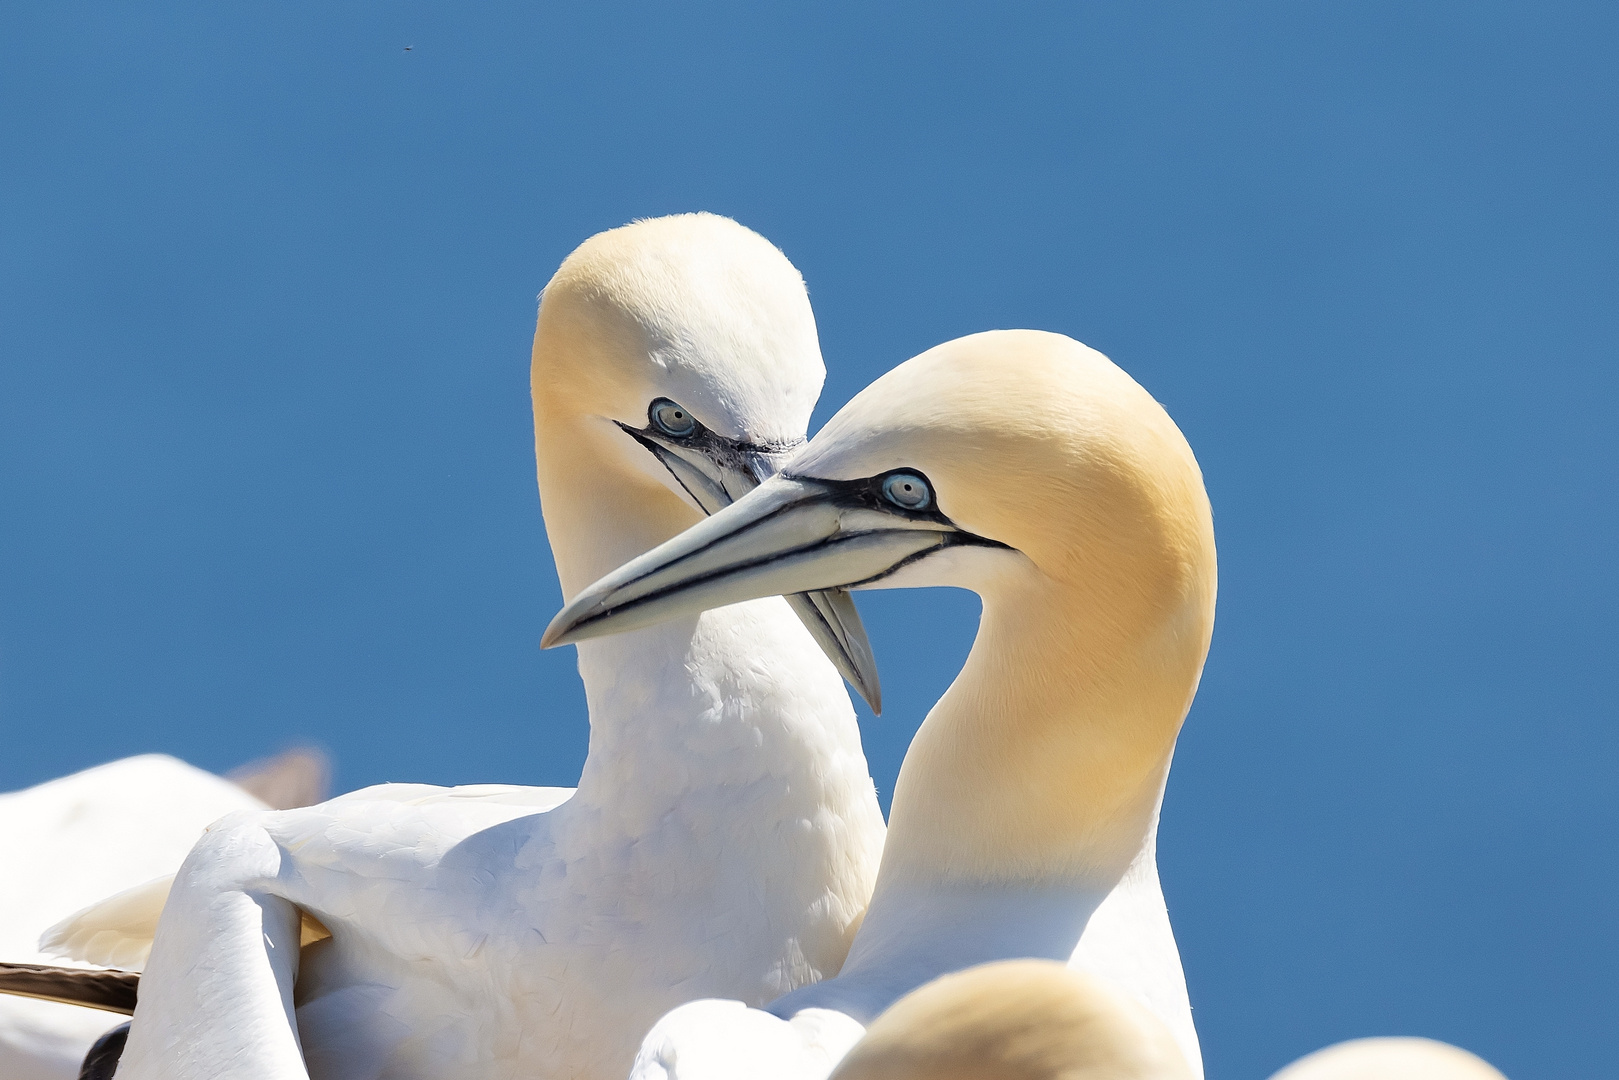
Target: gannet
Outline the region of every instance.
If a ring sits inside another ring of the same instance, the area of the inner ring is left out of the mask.
[[[880,1015],[834,1071],[830,1080],[1189,1080],[1191,1074],[1172,1034],[1155,1015],[1099,978],[1050,960],[1008,960],[989,963],[939,977],[902,997]]]
[[[965,587],[982,598],[981,628],[963,669],[920,727],[899,771],[876,892],[839,976],[795,991],[767,1007],[793,1030],[729,1001],[697,1001],[667,1015],[647,1036],[633,1074],[639,1078],[825,1074],[868,1022],[901,995],[938,975],[991,960],[1024,957],[1066,961],[1120,985],[1168,1024],[1196,1077],[1202,1067],[1179,961],[1159,890],[1153,841],[1174,742],[1198,683],[1213,624],[1217,566],[1210,508],[1193,453],[1162,407],[1110,360],[1064,335],[1000,330],[951,341],[902,364],[860,393],[776,476],[733,505],[584,589],[551,622],[545,644],[579,641],[761,596],[814,588]],[[698,1061],[731,1063],[710,1073]]]
[[[1448,1043],[1420,1037],[1373,1037],[1341,1042],[1305,1056],[1274,1074],[1271,1080],[1506,1080],[1502,1073],[1476,1055]]]
[[[174,872],[208,824],[227,813],[317,800],[324,767],[306,753],[297,752],[220,778],[167,755],[141,755],[101,765],[19,791],[0,794],[0,961],[33,964],[53,964],[55,954],[40,948],[40,935],[51,925],[111,893],[131,889]],[[49,1001],[0,996],[0,1076],[8,1080],[73,1080],[94,1040],[124,1020],[105,1011]],[[156,907],[130,915],[155,926]],[[125,955],[118,958],[137,968],[143,956]]]
[[[232,815],[215,824],[186,859],[167,898],[145,973],[118,1080],[557,1077],[622,1079],[649,1024],[681,1001],[718,994],[760,1004],[839,969],[870,894],[885,829],[842,680],[788,604],[772,597],[579,648],[589,710],[590,748],[577,789],[381,785],[299,811]],[[808,298],[797,270],[766,240],[724,217],[692,215],[639,222],[592,238],[568,257],[543,293],[534,341],[532,379],[539,489],[564,595],[699,520],[703,499],[751,487],[779,453],[801,442],[824,373]],[[845,596],[806,600],[801,609],[835,649],[862,636]]]
[[[830,1080],[1185,1080],[1190,1074],[1171,1034],[1159,1019],[1106,981],[1050,960],[1012,960],[981,965],[941,977],[904,996],[878,1017],[833,1073]],[[1270,1080],[1506,1080],[1497,1070],[1467,1051],[1432,1039],[1408,1038],[1365,1038],[1335,1045],[1302,1058],[1275,1074]]]

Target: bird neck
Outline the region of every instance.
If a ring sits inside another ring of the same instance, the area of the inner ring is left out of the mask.
[[[843,967],[835,978],[801,988],[766,1007],[785,1020],[808,1008],[832,1009],[867,1025],[903,995],[943,974],[1006,958],[1043,958],[1067,963],[1089,919],[1106,895],[1069,882],[1033,888],[996,883],[895,884],[879,884]]]
[[[612,828],[627,836],[642,836],[695,805],[710,813],[710,793],[720,789],[740,813],[811,820],[824,808],[841,815],[851,807],[876,809],[871,781],[860,749],[858,727],[843,683],[783,600],[774,596],[577,644],[590,718],[589,750],[574,803],[598,808],[619,823]]]
[[[871,904],[839,976],[786,996],[769,1007],[783,1018],[812,1007],[840,1010],[865,1024],[907,991],[945,972],[998,959],[1033,956],[1068,962],[1092,916],[1133,864],[1151,869],[1158,810],[1176,735],[1196,686],[1212,623],[1213,573],[1146,599],[1121,578],[1073,590],[1040,577],[1015,574],[983,591],[984,611],[978,636],[964,669],[918,730],[896,784],[885,848]]]
[[[543,407],[537,395],[535,413],[537,475],[546,529],[565,600],[616,568],[682,532],[702,518],[702,513],[679,498],[666,484],[664,467],[603,418],[565,414],[559,409]]]
[[[841,679],[781,597],[770,597],[582,643],[576,647],[591,720],[589,749],[571,814],[593,806],[615,819],[622,834],[639,837],[679,806],[703,804],[698,792],[725,787],[734,801],[758,795],[758,814],[799,813],[813,820],[818,805],[876,811],[853,710]],[[663,466],[605,419],[579,415],[553,403],[537,387],[535,397],[537,471],[544,515],[564,597],[571,597],[602,576],[683,531],[702,517],[667,487]]]
[[[981,629],[962,672],[923,723],[904,761],[895,790],[880,884],[934,888],[953,883],[1075,888],[1104,895],[1151,840],[1176,736],[1195,691],[1212,626],[1213,575],[1144,597],[1128,580],[1100,575],[1082,585],[1066,585],[1029,571],[985,590]]]

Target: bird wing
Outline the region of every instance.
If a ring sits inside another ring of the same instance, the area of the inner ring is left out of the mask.
[[[62,962],[39,950],[41,932],[87,905],[175,870],[208,824],[231,811],[263,808],[261,801],[226,780],[164,755],[143,755],[112,762],[18,791],[0,794],[0,961],[41,965]],[[73,1076],[95,1039],[120,1019],[109,1012],[8,995],[0,999],[0,1077]],[[85,988],[74,975],[67,979],[74,998]],[[92,984],[100,973],[88,972]]]
[[[113,762],[20,791],[0,795],[0,911],[0,959],[15,962],[49,962],[51,955],[37,951],[41,932],[76,912],[111,895],[151,882],[155,876],[174,873],[208,824],[232,811],[264,808],[264,804],[232,783],[170,757],[145,755]]]
[[[145,966],[174,875],[169,873],[95,902],[46,929],[39,941],[40,952],[100,966],[138,971]],[[518,806],[534,813],[552,809],[570,797],[574,789],[525,787],[510,785],[474,785],[446,788],[424,785],[391,784],[367,788],[330,801],[326,806],[366,802],[391,802],[417,806],[464,805]],[[316,919],[304,913],[299,944],[306,945],[330,936],[330,932]]]
[[[30,964],[0,963],[0,993],[92,1008],[127,1015],[133,1014],[139,978],[138,972],[118,970],[98,970]]]
[[[160,916],[174,878],[172,873],[151,880],[92,904],[48,928],[40,937],[40,952],[107,967],[140,970],[147,960]]]
[[[571,788],[489,784],[446,787],[425,784],[389,783],[355,790],[326,801],[322,807],[334,809],[368,803],[395,803],[418,806],[477,804],[524,807],[530,812],[543,812],[554,808],[572,796],[575,790]]]
[[[456,907],[460,894],[446,895],[438,866],[447,852],[503,823],[536,817],[569,796],[565,789],[525,789],[506,786],[448,789],[417,785],[384,785],[306,808],[230,815],[211,825],[185,860],[163,906],[162,935],[141,977],[141,1024],[134,1028],[120,1071],[182,1078],[302,1075],[303,1052],[325,1053],[403,1029],[402,1039],[422,1034],[385,1016],[357,1016],[340,1038],[300,1041],[301,1022],[293,1013],[293,987],[302,967],[299,944],[325,930],[309,918],[323,919],[343,945],[340,961],[309,964],[305,989],[320,1013],[363,983],[376,983],[386,999],[412,977],[398,959],[446,955],[449,948],[478,949],[482,943],[461,918],[442,919],[446,903],[456,916],[471,917],[476,907]],[[437,985],[429,989],[436,1023],[454,1022],[456,1002]],[[447,883],[453,889],[485,890],[488,883],[475,872]],[[166,1055],[173,1046],[184,1046],[183,1069]],[[386,1060],[390,1045],[377,1045],[371,1060]]]

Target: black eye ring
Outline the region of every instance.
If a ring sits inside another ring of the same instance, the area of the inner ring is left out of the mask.
[[[684,438],[696,434],[701,426],[690,412],[669,398],[657,398],[648,407],[648,418],[651,426],[665,435],[676,438]]]
[[[908,511],[925,511],[931,508],[933,501],[933,494],[927,481],[917,473],[901,471],[890,474],[882,481],[881,488],[882,495],[892,504]]]

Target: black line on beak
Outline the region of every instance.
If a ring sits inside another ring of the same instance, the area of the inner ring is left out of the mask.
[[[614,421],[619,427],[639,443],[657,460],[676,481],[691,500],[699,507],[704,506],[702,498],[688,486],[678,472],[666,462],[662,454],[663,446],[651,437],[648,431],[635,429],[618,421]]]
[[[690,435],[682,437],[671,436],[651,427],[635,428],[621,421],[613,420],[615,424],[655,455],[658,447],[674,448],[679,447],[699,452],[722,467],[730,467],[753,476],[750,456],[778,456],[789,452],[804,444],[804,439],[777,444],[755,443],[732,439],[718,434],[701,425]]]

